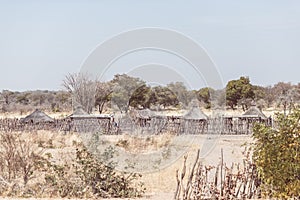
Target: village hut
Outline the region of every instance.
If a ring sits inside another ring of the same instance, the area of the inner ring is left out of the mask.
[[[198,107],[193,107],[184,115],[184,119],[187,120],[203,121],[206,121],[208,118],[208,116],[202,112],[202,110]]]
[[[144,109],[142,110],[136,110],[136,115],[135,117],[138,124],[142,127],[149,125],[150,125],[150,123],[151,119],[155,116],[154,112],[149,109]]]
[[[74,111],[73,112],[69,117],[73,118],[73,117],[88,116],[88,113],[84,111],[82,107],[76,107]]]
[[[112,124],[114,121],[113,115],[105,114],[89,114],[83,110],[84,109],[80,106],[79,105],[69,117],[71,119],[72,123],[71,122],[73,131],[82,132],[101,132],[107,134],[111,133]]]
[[[267,118],[261,110],[258,109],[260,108],[257,108],[255,104],[252,104],[250,108],[242,115],[242,117],[251,118],[259,118],[263,120],[267,119]]]
[[[206,121],[208,118],[209,117],[205,114],[203,112],[200,108],[199,105],[199,101],[197,100],[192,100],[191,104],[190,105],[190,110],[184,115],[184,119],[187,120],[204,121]]]
[[[253,124],[256,122],[264,123],[268,124],[268,119],[259,108],[257,108],[255,104],[252,104],[250,108],[241,116],[239,117],[238,122],[238,128],[237,132],[240,134],[251,134],[252,132]]]
[[[37,108],[34,112],[24,118],[20,120],[23,123],[54,123],[54,119],[49,116],[40,110],[38,109]]]
[[[207,126],[208,116],[205,114],[203,112],[200,108],[199,106],[199,102],[195,100],[191,102],[190,110],[184,115],[183,119],[184,121],[183,126],[183,132],[186,133],[193,134],[202,133],[206,130]]]

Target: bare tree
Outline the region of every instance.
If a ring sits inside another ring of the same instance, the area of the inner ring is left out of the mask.
[[[87,113],[91,113],[93,110],[95,103],[96,85],[96,81],[94,81],[86,74],[79,74],[75,73],[73,74],[68,74],[63,82],[63,86],[74,96],[72,97],[73,103],[73,108],[79,106],[81,106]]]

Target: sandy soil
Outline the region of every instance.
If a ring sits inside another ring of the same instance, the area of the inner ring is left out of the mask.
[[[200,135],[193,138],[193,142],[192,142],[187,150],[177,159],[175,159],[166,166],[162,168],[145,173],[143,173],[142,181],[144,182],[147,189],[145,196],[141,200],[147,199],[154,200],[169,199],[173,199],[174,192],[176,188],[176,179],[175,175],[177,170],[181,170],[183,162],[183,155],[188,155],[187,163],[187,167],[190,168],[193,163],[198,149],[202,150],[201,151],[201,159],[204,164],[209,165],[216,165],[220,162],[221,149],[223,149],[224,155],[224,162],[228,164],[235,163],[242,163],[243,159],[243,152],[245,148],[243,145],[246,143],[251,143],[252,141],[251,137],[246,135],[237,135],[223,136],[225,135],[215,137],[210,135]],[[17,115],[10,115],[0,116],[1,117],[22,117]],[[76,138],[70,138],[69,145],[70,147],[73,140],[76,140]],[[273,110],[270,111],[265,114],[273,114]],[[14,199],[12,198],[0,198],[3,199]],[[57,115],[52,117],[60,117]],[[48,134],[47,137],[52,138]],[[233,112],[229,114],[234,114]]]

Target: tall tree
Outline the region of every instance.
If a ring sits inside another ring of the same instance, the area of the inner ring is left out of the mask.
[[[191,101],[191,100],[195,98],[196,96],[193,91],[188,91],[184,83],[180,82],[174,82],[176,83],[171,83],[167,85],[167,88],[173,92],[176,96],[176,97],[180,103],[181,103],[183,107],[187,107]]]
[[[255,97],[254,91],[253,90],[253,86],[252,86],[248,77],[240,77],[240,79],[236,80],[232,80],[227,83],[226,90],[226,97],[227,105],[228,105],[233,109],[240,103],[243,109],[244,110],[246,110],[248,108],[249,104],[249,100],[253,100]]]
[[[127,112],[130,105],[130,100],[135,91],[142,86],[145,85],[145,82],[138,78],[131,77],[126,74],[117,74],[111,82],[113,84],[112,101],[119,109],[121,112],[123,111]]]
[[[211,106],[211,99],[213,95],[214,91],[213,89],[209,87],[204,87],[206,88],[202,88],[197,92],[198,96],[198,100],[204,102],[206,104],[206,108],[210,108]]]
[[[165,108],[168,106],[178,106],[179,104],[179,102],[177,97],[175,93],[167,87],[159,86],[157,86],[153,88],[152,91],[150,99],[151,99],[151,104],[155,105],[159,105],[164,107]]]
[[[135,108],[143,107],[141,108],[145,109],[146,108],[150,108],[150,102],[149,100],[151,92],[151,88],[150,87],[143,84],[134,91],[129,100],[129,105]]]
[[[103,111],[105,104],[110,101],[112,92],[113,92],[112,88],[112,84],[108,82],[101,82],[97,81],[96,84],[95,104],[96,107],[98,107],[98,112],[101,114]]]
[[[73,107],[81,106],[87,113],[91,113],[92,112],[95,105],[95,101],[96,87],[95,80],[93,80],[86,74],[79,74],[76,73],[72,74],[68,74],[63,81],[63,86],[72,94],[73,100]]]

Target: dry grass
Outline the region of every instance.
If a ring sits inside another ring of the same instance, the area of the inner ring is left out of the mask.
[[[198,148],[202,151],[201,161],[206,165],[217,165],[220,161],[220,152],[222,148],[224,152],[224,162],[229,163],[242,163],[244,147],[241,146],[246,142],[249,143],[252,141],[250,136],[242,135],[237,135],[227,136],[223,135],[215,138],[207,135],[200,135],[194,136],[193,141],[184,155],[189,155],[187,161],[187,171],[191,169]],[[55,163],[65,162],[68,157],[74,157],[75,148],[74,144],[79,143],[82,139],[76,134],[71,134],[65,135],[62,133],[57,133],[46,131],[38,131],[33,133],[22,133],[23,138],[36,144],[38,148],[44,148],[44,154],[50,153]],[[183,157],[173,160],[168,165],[163,168],[155,170],[143,174],[142,180],[145,184],[147,190],[145,199],[173,199],[176,188],[176,170],[182,169]],[[128,135],[110,136],[110,140],[119,145],[119,147],[123,148],[127,151],[142,154],[151,151],[156,151],[166,146],[170,145],[175,138],[170,134],[168,135],[164,135],[141,137],[131,137]],[[208,150],[207,147],[209,144],[212,148]],[[121,141],[127,141],[125,143]]]

